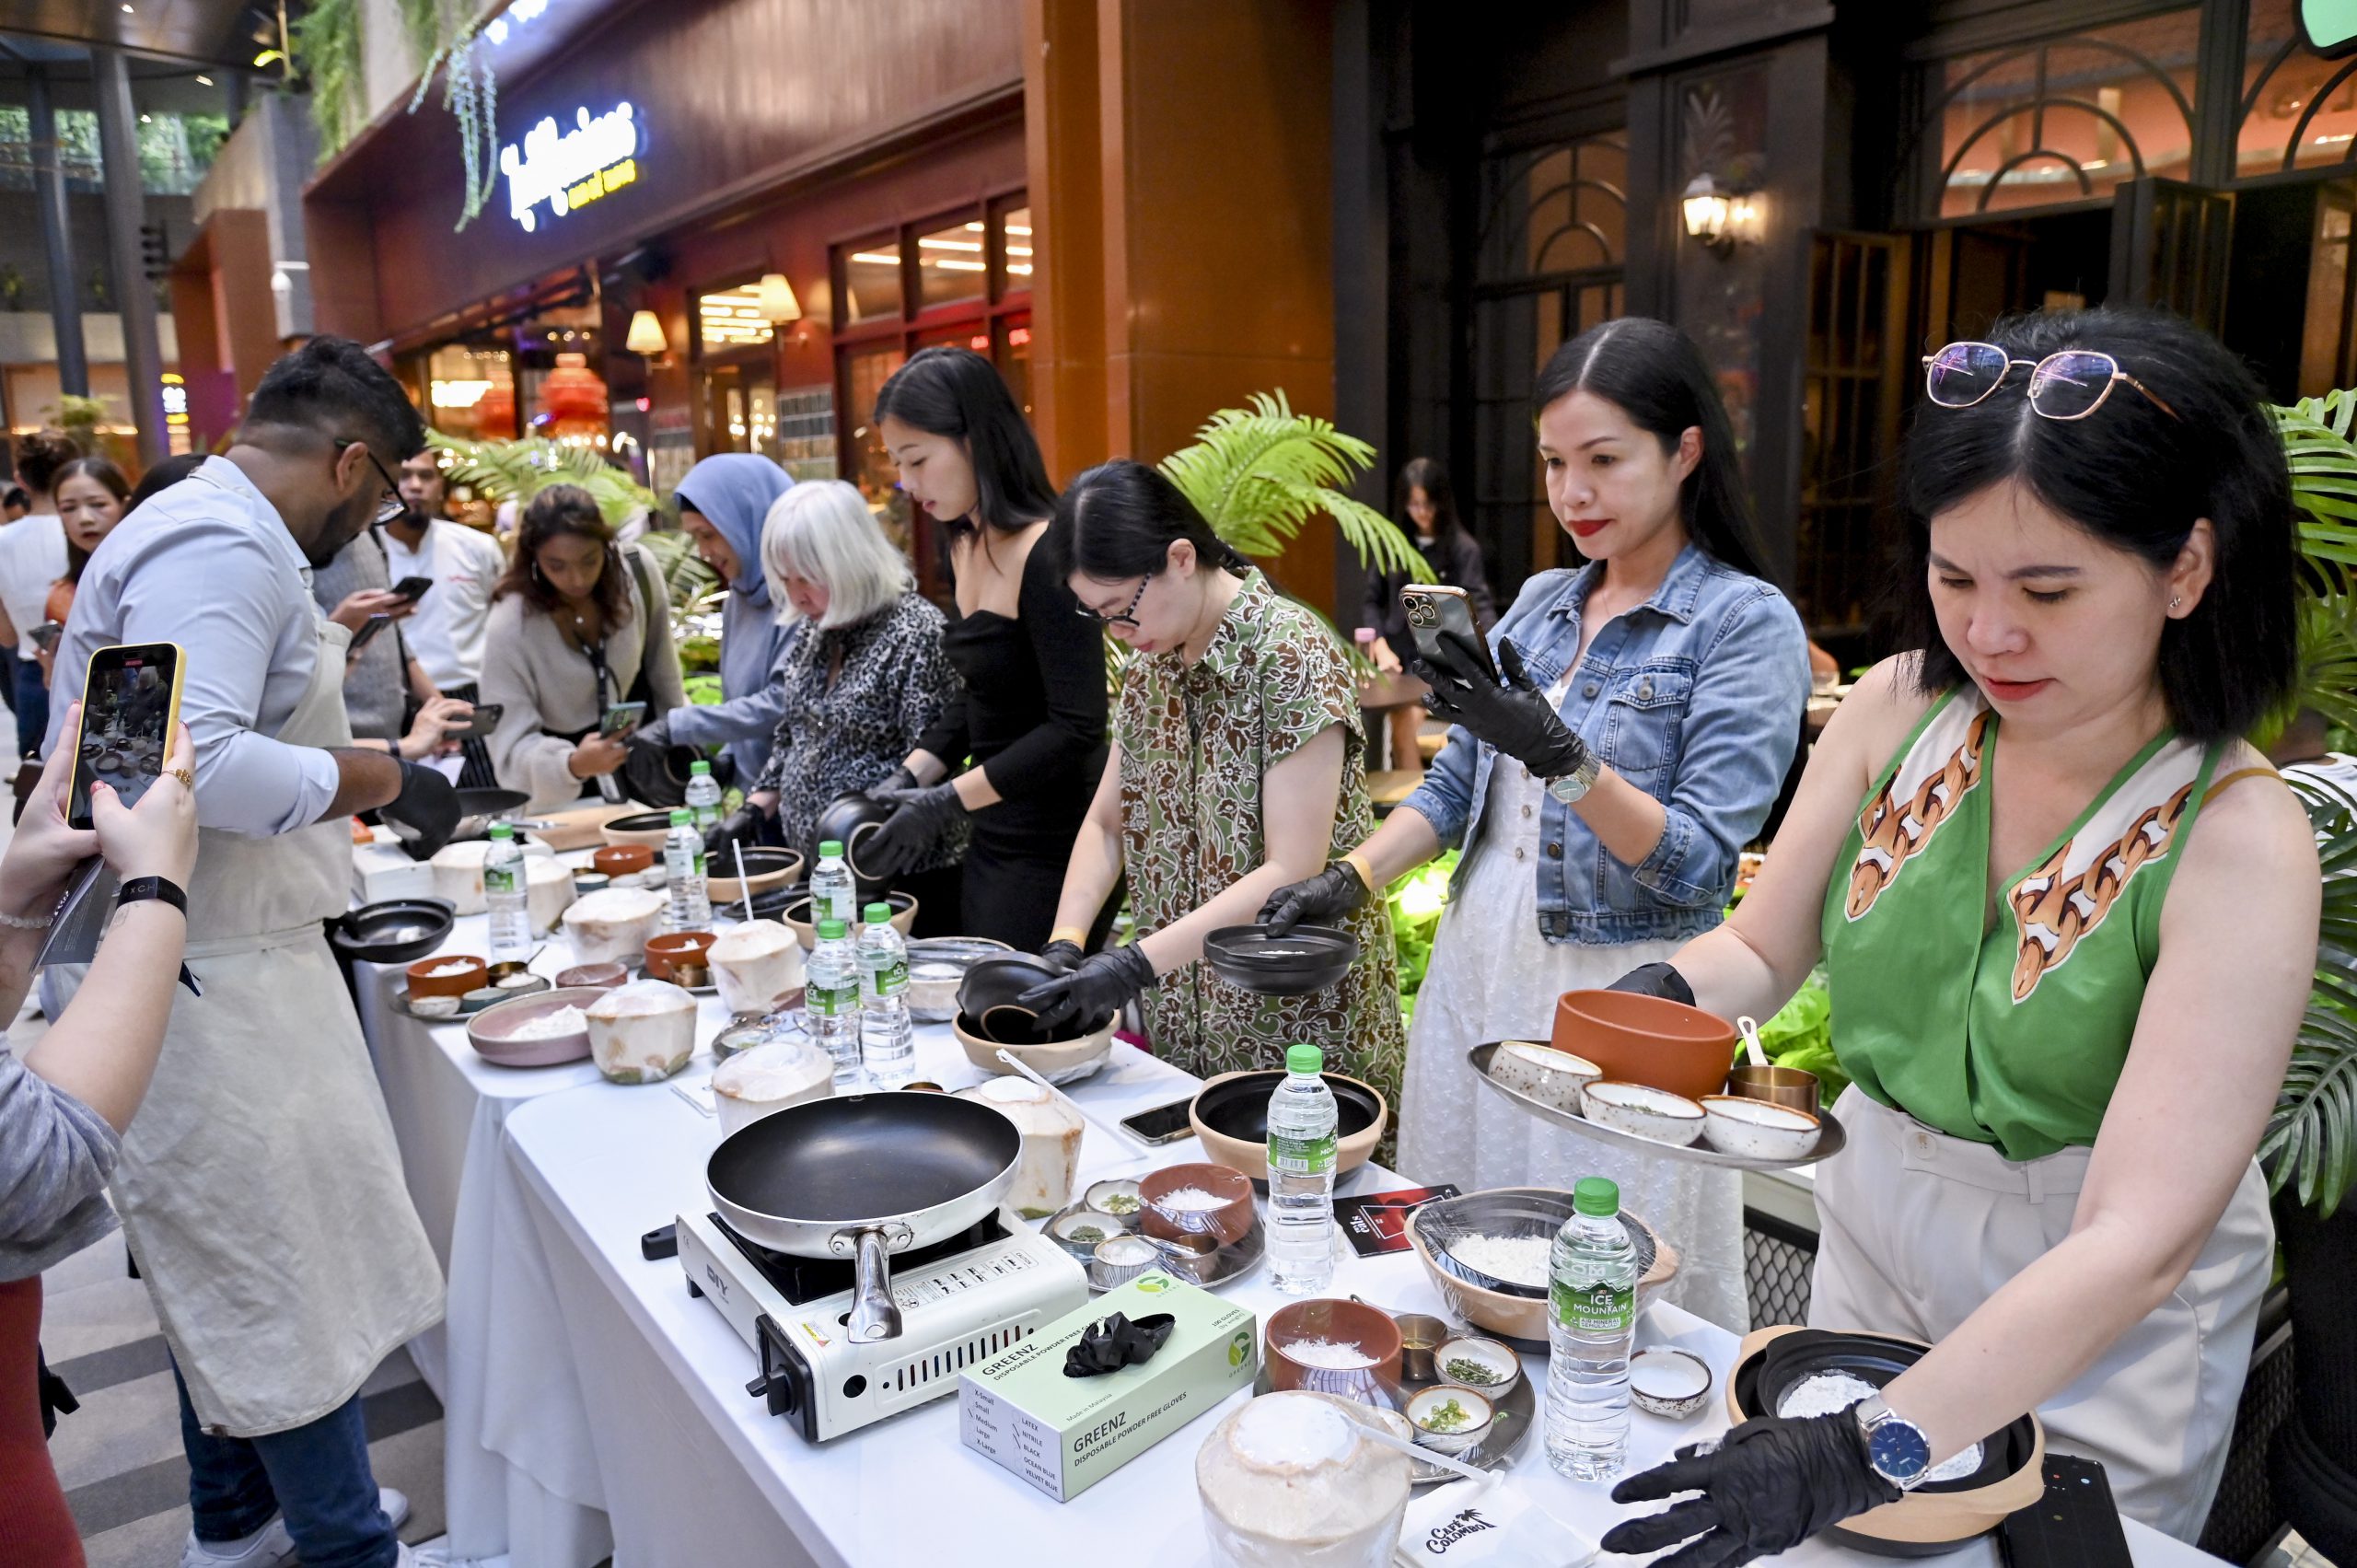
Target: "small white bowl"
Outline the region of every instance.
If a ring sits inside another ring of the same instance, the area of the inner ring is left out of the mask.
[[[1471,1388],[1493,1402],[1504,1398],[1522,1377],[1519,1357],[1509,1346],[1492,1339],[1468,1336],[1445,1341],[1434,1353],[1434,1368],[1445,1382]],[[1449,1370],[1451,1362],[1465,1361],[1478,1364],[1492,1375],[1494,1380],[1480,1381],[1455,1376]]]
[[[1706,1119],[1703,1108],[1693,1100],[1650,1086],[1608,1080],[1585,1085],[1582,1091],[1582,1114],[1592,1122],[1646,1140],[1679,1146],[1691,1144],[1702,1129]]]
[[[1457,1385],[1445,1384],[1424,1389],[1411,1398],[1404,1412],[1415,1429],[1415,1441],[1440,1453],[1457,1455],[1474,1446],[1484,1436],[1493,1420],[1493,1406],[1481,1393]],[[1424,1423],[1431,1413],[1453,1400],[1465,1411],[1469,1419],[1464,1425],[1444,1432],[1432,1431]]]
[[[1582,1088],[1603,1076],[1601,1069],[1585,1058],[1532,1041],[1514,1040],[1502,1043],[1491,1057],[1490,1076],[1500,1085],[1565,1111],[1578,1110]]]
[[[1701,1409],[1711,1391],[1714,1379],[1707,1364],[1689,1352],[1668,1347],[1656,1347],[1639,1352],[1631,1358],[1629,1373],[1631,1397],[1644,1411],[1666,1419],[1685,1420]]]
[[[1817,1144],[1821,1130],[1818,1119],[1796,1109],[1756,1099],[1728,1095],[1705,1097],[1701,1102],[1706,1114],[1704,1136],[1712,1145],[1724,1153],[1748,1158],[1774,1160],[1804,1160]]]

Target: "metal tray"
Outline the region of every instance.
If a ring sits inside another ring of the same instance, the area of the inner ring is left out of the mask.
[[[1521,1093],[1491,1078],[1488,1069],[1492,1057],[1502,1042],[1487,1042],[1469,1049],[1466,1059],[1484,1087],[1544,1121],[1608,1145],[1681,1161],[1742,1170],[1770,1170],[1810,1165],[1839,1153],[1846,1146],[1846,1131],[1828,1106],[1816,1112],[1822,1127],[1817,1145],[1806,1156],[1789,1160],[1750,1158],[1721,1152],[1701,1142],[1681,1146],[1640,1137],[1607,1127]]]
[[[1196,1263],[1166,1251],[1160,1267],[1179,1278],[1210,1289],[1217,1289],[1247,1275],[1260,1264],[1266,1253],[1266,1231],[1257,1214],[1251,1228],[1240,1241],[1220,1248],[1212,1257],[1209,1268],[1198,1273]],[[1041,1232],[1056,1241],[1049,1227],[1063,1217],[1088,1208],[1085,1197],[1039,1223]],[[1088,1287],[1092,1296],[1107,1294],[1091,1280]],[[1121,1227],[1130,1234],[1144,1236],[1132,1224]],[[1107,1215],[1118,1222],[1130,1216]],[[1084,1272],[1089,1266],[1082,1261]]]

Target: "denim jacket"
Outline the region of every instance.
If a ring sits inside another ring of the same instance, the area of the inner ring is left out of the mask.
[[[1736,876],[1738,852],[1759,831],[1777,796],[1798,744],[1810,680],[1805,635],[1794,608],[1772,586],[1730,568],[1689,544],[1649,600],[1598,631],[1558,711],[1607,766],[1664,804],[1667,823],[1656,847],[1633,868],[1615,859],[1575,811],[1549,796],[1544,800],[1538,875],[1538,933],[1548,941],[1605,946],[1696,935],[1718,924]],[[1583,607],[1601,568],[1592,564],[1532,576],[1489,641],[1514,640],[1530,676],[1543,689],[1553,686],[1579,646]],[[1404,803],[1430,821],[1445,845],[1476,844],[1497,751],[1459,728],[1452,732],[1423,783]]]

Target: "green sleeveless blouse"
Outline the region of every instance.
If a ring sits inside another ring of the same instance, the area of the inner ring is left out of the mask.
[[[2012,1161],[2092,1144],[2123,1067],[2159,945],[2159,918],[2179,848],[2190,833],[2222,749],[2164,732],[2130,761],[2072,826],[1990,899],[1991,801],[1999,717],[1968,685],[1936,702],[1865,798],[1829,883],[1821,923],[1835,1049],[1841,1066],[1871,1098],[1957,1138],[1991,1144]]]

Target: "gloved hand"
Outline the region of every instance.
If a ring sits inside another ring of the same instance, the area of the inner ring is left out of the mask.
[[[1664,1465],[1621,1481],[1610,1493],[1615,1502],[1652,1501],[1688,1492],[1701,1493],[1659,1513],[1618,1525],[1602,1538],[1605,1551],[1635,1555],[1687,1541],[1683,1549],[1656,1562],[1654,1568],[1727,1568],[1789,1549],[1832,1525],[1902,1496],[1900,1490],[1872,1469],[1854,1414],[1847,1410],[1826,1415],[1794,1419],[1766,1417],[1747,1421],[1727,1434],[1713,1452],[1689,1446]]]
[[[401,759],[401,785],[400,795],[379,809],[379,815],[398,827],[406,827],[405,848],[413,859],[426,860],[448,843],[463,814],[457,789],[437,769]]]
[[[918,787],[919,782],[909,767],[903,765],[861,792],[871,799],[887,804],[892,803],[888,797],[897,792]]]
[[[1337,860],[1313,877],[1277,889],[1261,907],[1258,918],[1275,935],[1284,935],[1304,921],[1329,925],[1365,904],[1371,892],[1351,862]]]
[[[673,743],[666,716],[632,731],[627,738],[634,750],[643,745],[645,749],[659,751],[669,748]]]
[[[914,865],[967,810],[952,782],[946,780],[935,785],[869,792],[871,797],[895,808],[861,851],[861,864],[880,878],[889,879]]]
[[[1019,1005],[1035,1010],[1043,1028],[1067,1023],[1090,1023],[1120,1009],[1157,982],[1152,966],[1135,944],[1091,955],[1061,978],[1027,990],[1016,999]]]
[[[1501,642],[1498,661],[1504,681],[1492,681],[1482,667],[1480,652],[1457,633],[1441,633],[1436,664],[1418,659],[1411,670],[1433,689],[1423,703],[1434,716],[1461,726],[1476,738],[1524,763],[1534,776],[1550,779],[1570,775],[1587,761],[1590,751],[1579,737],[1565,726],[1537,684],[1527,675],[1517,649],[1511,642]]]
[[[724,817],[705,831],[705,850],[708,861],[715,865],[726,865],[725,858],[735,846],[754,847],[759,842],[761,819],[756,808],[749,804]]]
[[[1049,943],[1038,956],[1042,965],[1061,975],[1068,975],[1079,967],[1086,958],[1080,946],[1069,940],[1059,940]]]
[[[1694,993],[1682,973],[1668,962],[1655,962],[1641,966],[1624,974],[1605,989],[1612,991],[1654,996],[1675,1001],[1690,1006],[1696,1005]]]

